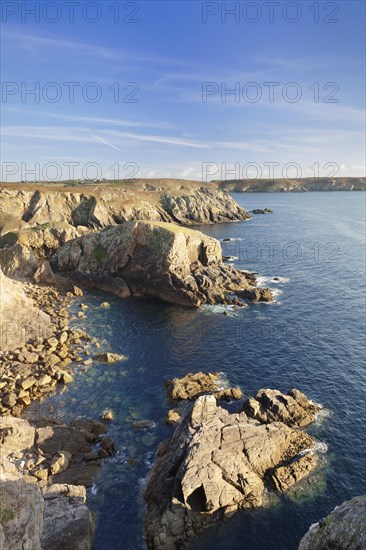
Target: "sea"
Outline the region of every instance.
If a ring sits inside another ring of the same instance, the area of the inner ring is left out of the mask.
[[[269,495],[267,506],[253,511],[239,511],[204,533],[189,545],[192,550],[296,550],[300,540],[312,524],[320,520],[343,501],[366,492],[365,423],[366,372],[365,364],[365,192],[310,192],[306,193],[264,193],[232,194],[236,201],[247,210],[266,207],[273,210],[272,214],[254,216],[248,221],[194,227],[221,241],[223,253],[235,267],[257,273],[259,285],[273,289],[274,303],[250,304],[244,309],[207,305],[198,310],[170,305],[157,300],[141,297],[122,299],[91,290],[80,299],[88,306],[85,319],[72,322],[99,339],[102,349],[124,354],[128,359],[112,365],[97,363],[86,369],[78,369],[73,382],[64,391],[49,397],[40,405],[32,404],[27,415],[55,416],[67,422],[82,415],[98,419],[104,408],[112,409],[114,416],[109,429],[118,451],[116,455],[104,461],[98,478],[88,492],[88,505],[95,513],[96,527],[93,550],[139,550],[145,548],[143,537],[144,503],[143,494],[159,443],[170,436],[174,428],[165,425],[164,418],[169,408],[164,381],[196,371],[220,372],[228,385],[241,386],[246,399],[262,388],[274,388],[285,392],[296,387],[324,407],[314,423],[307,430],[318,442],[320,469],[287,495]],[[142,430],[132,430],[132,421],[150,419],[152,427]],[[241,402],[228,405],[233,410],[240,408]],[[77,301],[72,307],[72,314],[80,310]]]

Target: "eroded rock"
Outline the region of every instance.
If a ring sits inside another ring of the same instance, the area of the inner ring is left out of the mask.
[[[222,379],[220,373],[207,373],[200,372],[196,373],[189,373],[183,377],[179,378],[175,378],[166,382],[168,401],[185,400],[190,400],[206,393],[213,393],[218,400],[225,400],[240,399],[243,395],[240,388],[224,388]]]
[[[313,422],[317,413],[321,410],[321,406],[309,400],[303,393],[296,389],[292,389],[286,395],[277,390],[265,389],[260,389],[253,398],[249,398],[244,404],[243,409],[247,415],[260,421],[266,423],[277,421],[283,422],[289,426],[296,426],[303,427]]]
[[[244,412],[231,414],[217,404],[214,395],[206,395],[198,398],[191,406],[183,421],[176,429],[171,439],[164,442],[158,449],[156,462],[144,495],[147,505],[145,524],[145,538],[149,550],[167,550],[179,548],[216,520],[219,514],[232,512],[238,509],[261,507],[265,501],[265,489],[272,489],[284,491],[310,473],[317,466],[317,458],[312,449],[316,443],[309,435],[279,422],[265,425],[248,418]]]
[[[231,303],[243,305],[238,298],[231,297],[231,293],[247,287],[247,279],[245,274],[222,262],[222,252],[218,241],[197,231],[162,222],[140,222],[128,222],[120,226],[108,228],[98,233],[92,233],[67,243],[59,250],[52,263],[53,268],[83,281],[83,283],[115,293],[121,296],[142,295],[154,296],[175,304],[196,307],[204,303]],[[117,281],[117,285],[112,284],[113,280]]]

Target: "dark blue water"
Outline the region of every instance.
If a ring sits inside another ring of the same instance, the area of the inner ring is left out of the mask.
[[[86,372],[78,374],[65,392],[46,401],[45,408],[52,404],[66,420],[80,414],[97,418],[104,407],[114,409],[115,420],[111,425],[111,433],[119,450],[117,456],[103,463],[101,474],[89,496],[89,506],[96,511],[97,523],[94,550],[136,550],[142,547],[143,501],[141,495],[158,444],[172,432],[163,422],[168,406],[165,400],[164,379],[200,370],[223,371],[231,384],[240,385],[247,397],[264,386],[285,391],[295,386],[325,406],[327,413],[309,430],[317,439],[327,445],[326,462],[319,475],[289,498],[278,498],[271,507],[253,512],[240,512],[192,544],[193,550],[240,550],[294,550],[308,527],[346,499],[366,492],[365,425],[366,378],[365,373],[365,193],[339,193],[273,194],[235,194],[235,199],[247,209],[266,207],[274,209],[274,214],[256,216],[248,222],[200,227],[202,231],[219,239],[228,238],[242,239],[223,244],[225,255],[236,256],[235,266],[259,272],[263,277],[263,284],[276,290],[277,303],[252,305],[248,309],[223,315],[220,307],[194,311],[146,299],[123,300],[98,293],[90,293],[82,299],[89,307],[83,327],[104,342],[103,346],[129,356],[129,361],[110,366],[96,364]],[[146,417],[156,423],[155,427],[142,431],[131,430],[131,420]],[[110,301],[110,309],[100,308],[100,302]]]

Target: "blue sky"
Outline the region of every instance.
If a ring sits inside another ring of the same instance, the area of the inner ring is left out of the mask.
[[[364,35],[365,3],[361,1],[317,2],[302,0],[295,2],[203,2],[197,1],[75,2],[73,23],[67,4],[59,0],[57,12],[53,2],[2,2],[2,158],[6,165],[7,180],[34,179],[24,173],[39,162],[38,173],[57,179],[61,175],[51,164],[58,163],[65,178],[70,172],[65,163],[75,163],[74,176],[105,176],[177,177],[203,179],[268,176],[268,163],[278,163],[273,168],[275,177],[311,176],[319,170],[320,175],[365,176],[364,135],[365,124]],[[38,21],[28,11],[36,5],[52,4],[43,13],[38,6]],[[224,12],[237,7],[236,17]],[[225,94],[225,90],[236,89],[236,94]],[[36,95],[24,93],[36,88]],[[90,164],[98,163],[100,173]],[[75,101],[70,101],[72,87]]]

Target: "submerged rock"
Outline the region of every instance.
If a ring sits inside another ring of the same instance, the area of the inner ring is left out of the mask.
[[[299,546],[299,550],[362,550],[366,548],[366,495],[358,496],[338,506],[325,518],[318,523],[312,525],[307,533],[301,540]]]
[[[246,275],[223,263],[220,242],[197,231],[162,222],[139,222],[126,223],[116,227],[110,227],[98,233],[92,233],[66,243],[58,252],[53,260],[52,267],[90,285],[122,296],[133,295],[142,295],[154,296],[175,304],[196,307],[202,304],[229,303],[242,304],[237,298],[231,298],[230,294],[247,286]]]
[[[277,390],[265,389],[260,389],[254,397],[247,400],[244,404],[243,409],[248,416],[265,423],[276,421],[282,422],[289,426],[294,426],[303,427],[313,422],[317,413],[321,410],[321,406],[309,400],[303,393],[296,389],[290,390],[286,395]]]
[[[316,442],[307,434],[297,429],[293,429],[280,422],[264,425],[248,418],[244,412],[231,414],[217,404],[214,395],[206,395],[198,398],[191,406],[182,422],[176,429],[171,439],[162,443],[158,449],[156,462],[144,495],[147,505],[145,521],[145,539],[149,550],[168,550],[182,547],[203,529],[215,522],[220,514],[231,513],[238,509],[251,509],[264,505],[266,488],[285,491],[312,471],[317,466],[317,457],[311,450]]]
[[[113,363],[118,362],[123,360],[127,360],[126,356],[115,353],[109,352],[100,352],[96,354],[95,354],[93,358],[96,361],[107,363]]]

